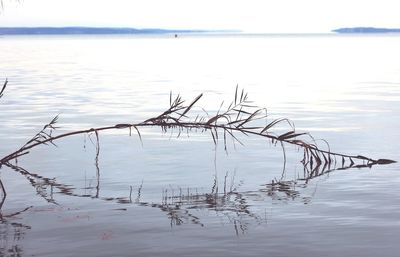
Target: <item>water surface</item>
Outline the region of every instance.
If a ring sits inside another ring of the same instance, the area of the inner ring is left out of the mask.
[[[177,133],[164,133],[158,128],[141,130],[143,147],[137,135],[123,130],[100,133],[100,156],[96,164],[95,136],[75,136],[58,142],[56,147],[40,146],[18,160],[18,168],[1,167],[1,179],[7,192],[0,227],[0,251],[3,256],[375,256],[395,256],[399,250],[397,238],[400,227],[399,175],[400,165],[396,164],[360,169],[337,170],[304,180],[307,176],[301,163],[302,154],[294,147],[286,147],[288,159],[284,168],[282,149],[256,137],[242,137],[245,146],[229,147],[227,155],[220,143],[216,148],[210,135],[195,132],[177,138]],[[60,113],[58,133],[120,123],[139,122],[168,109],[170,92],[181,95],[189,101],[200,93],[205,93],[198,105],[215,114],[223,100],[227,103],[233,100],[236,85],[246,90],[257,105],[266,107],[271,117],[288,117],[295,123],[297,131],[310,131],[315,137],[327,140],[333,151],[399,160],[397,142],[400,138],[400,53],[398,36],[355,36],[341,35],[183,36],[177,37],[95,36],[12,36],[0,38],[0,77],[10,80],[5,95],[1,100],[0,155],[5,155],[20,147],[56,115]]]

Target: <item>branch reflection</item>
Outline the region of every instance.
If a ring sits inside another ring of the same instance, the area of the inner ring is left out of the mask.
[[[16,222],[15,221],[19,215],[27,211],[33,207],[31,206],[16,212],[10,214],[6,214],[0,213],[0,256],[23,256],[23,249],[20,242],[24,237],[27,231],[31,229],[31,227],[22,223]],[[3,200],[4,202],[4,195]]]
[[[170,222],[171,227],[186,224],[205,225],[199,216],[200,211],[207,211],[209,216],[219,216],[224,218],[226,222],[232,224],[237,235],[245,233],[250,224],[261,224],[266,222],[266,217],[251,209],[254,201],[264,201],[268,199],[279,201],[299,200],[305,204],[311,201],[312,196],[303,194],[310,180],[330,173],[335,171],[353,168],[361,168],[370,167],[370,164],[362,165],[355,165],[352,163],[346,167],[343,162],[340,167],[335,167],[336,164],[312,165],[312,163],[304,166],[304,170],[302,176],[294,180],[284,180],[285,175],[283,170],[281,179],[262,184],[258,189],[248,191],[240,190],[241,182],[235,184],[235,172],[230,177],[228,171],[223,178],[223,185],[219,185],[217,176],[214,177],[210,186],[209,190],[202,190],[195,188],[167,188],[162,190],[161,200],[150,202],[142,200],[143,180],[137,190],[135,200],[132,199],[133,187],[130,185],[129,196],[111,197],[100,197],[99,193],[100,189],[100,168],[96,160],[96,186],[85,187],[84,189],[94,189],[93,192],[77,193],[77,188],[72,185],[63,184],[58,182],[54,179],[47,178],[35,173],[30,172],[19,166],[8,163],[5,165],[24,176],[36,191],[38,195],[50,203],[54,204],[58,204],[55,198],[55,193],[74,197],[98,199],[105,201],[112,201],[121,204],[132,204],[145,207],[156,208],[165,213]],[[3,204],[6,196],[6,192],[3,185],[0,180],[0,186],[3,193],[1,204]]]

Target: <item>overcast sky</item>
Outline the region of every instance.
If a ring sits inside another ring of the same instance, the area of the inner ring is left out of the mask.
[[[326,32],[339,27],[367,26],[382,27],[400,27],[399,0],[267,0],[111,0],[23,0],[18,4],[13,3],[12,0],[3,0],[5,6],[0,16],[0,26],[109,26],[147,28],[185,29],[236,29],[248,32],[283,33],[299,33]]]

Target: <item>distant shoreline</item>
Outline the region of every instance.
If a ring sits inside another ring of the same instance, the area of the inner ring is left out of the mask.
[[[220,35],[243,36],[247,35],[254,36],[308,36],[322,35],[326,36],[344,34],[382,34],[387,33],[400,34],[400,28],[385,28],[363,27],[352,27],[335,29],[325,33],[251,33],[238,30],[186,30],[170,29],[148,28],[142,29],[123,27],[89,27],[72,26],[68,27],[0,27],[0,36],[4,36],[13,35],[18,36],[31,35],[35,36],[60,35],[134,35],[146,35],[150,36],[163,35],[173,35],[177,37],[182,34],[190,35]]]
[[[348,28],[341,28],[333,30],[332,31],[332,32],[341,33],[400,33],[400,28],[384,28],[366,27],[352,27]]]
[[[181,30],[155,29],[118,28],[102,27],[0,27],[0,35],[102,35],[125,34],[131,35],[134,34],[168,34],[191,33],[200,33],[223,32],[233,32],[231,31],[219,31],[197,30]]]

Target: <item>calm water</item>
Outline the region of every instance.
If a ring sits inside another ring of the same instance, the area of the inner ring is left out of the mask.
[[[215,147],[210,135],[194,132],[177,138],[177,133],[164,133],[158,128],[142,129],[143,147],[137,136],[122,130],[100,133],[100,152],[98,166],[95,161],[94,136],[77,136],[58,141],[57,146],[39,147],[17,161],[19,168],[2,167],[0,174],[7,193],[0,226],[0,256],[379,256],[397,256],[400,249],[398,238],[400,231],[400,165],[396,164],[360,169],[335,170],[306,181],[300,153],[293,147],[286,147],[288,157],[285,173],[282,150],[256,137],[242,137],[245,146],[230,147],[226,155],[221,144]],[[287,117],[294,121],[298,131],[309,131],[317,138],[327,139],[332,150],[344,153],[399,160],[400,116],[400,36],[277,35],[271,36],[213,36],[151,37],[109,36],[0,37],[0,78],[10,80],[7,90],[0,102],[0,155],[4,156],[20,147],[56,115],[60,114],[58,133],[87,128],[141,121],[156,115],[168,107],[170,91],[190,100],[202,92],[205,96],[197,105],[214,114],[223,100],[231,102],[236,85],[246,90],[257,105],[268,108],[271,117]],[[271,180],[283,182],[272,186]]]

